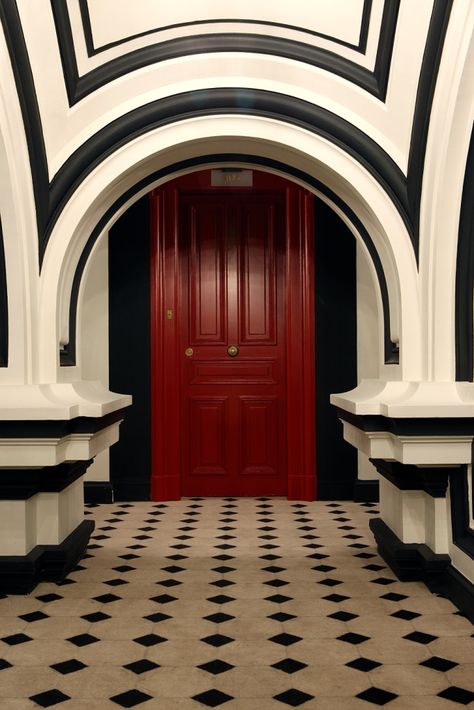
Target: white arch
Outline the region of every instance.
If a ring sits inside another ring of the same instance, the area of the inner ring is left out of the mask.
[[[41,382],[55,382],[59,379],[80,379],[80,368],[58,368],[58,346],[61,336],[61,317],[65,312],[77,263],[88,237],[99,220],[117,199],[140,180],[160,169],[185,159],[217,153],[245,153],[275,160],[304,172],[325,184],[351,208],[369,232],[379,255],[386,276],[395,337],[399,337],[402,356],[400,367],[391,366],[392,379],[419,379],[421,374],[421,355],[422,351],[417,271],[415,258],[409,236],[397,210],[381,186],[360,163],[329,141],[296,126],[264,117],[217,115],[190,119],[155,129],[119,148],[90,173],[75,191],[64,208],[52,232],[44,259],[41,277],[38,368]],[[141,195],[137,194],[123,206],[121,212]],[[117,217],[117,212],[103,228],[107,230]],[[154,184],[171,179],[169,175]]]

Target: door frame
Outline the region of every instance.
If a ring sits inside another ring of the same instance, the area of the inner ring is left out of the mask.
[[[310,500],[316,499],[315,344],[314,302],[314,196],[307,190],[285,179],[254,169],[254,187],[210,187],[210,170],[192,173],[164,184],[150,193],[150,274],[151,322],[150,326],[151,386],[151,498],[158,501],[177,500],[181,498],[180,423],[180,353],[179,300],[178,203],[180,191],[242,191],[275,190],[285,195],[285,233],[286,283],[285,316],[287,325],[286,382],[288,500]]]

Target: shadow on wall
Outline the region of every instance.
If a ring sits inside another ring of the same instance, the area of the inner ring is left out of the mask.
[[[116,500],[147,500],[150,496],[151,461],[150,452],[150,343],[149,226],[148,197],[144,197],[135,203],[112,227],[109,238],[109,315],[110,389],[116,392],[133,394],[133,402],[121,426],[120,440],[110,450],[110,472]],[[331,393],[352,389],[357,383],[356,340],[356,243],[354,237],[339,217],[323,202],[317,199],[315,213],[316,406],[318,493],[319,499],[352,499],[357,470],[357,451],[343,440],[341,426],[328,398]]]

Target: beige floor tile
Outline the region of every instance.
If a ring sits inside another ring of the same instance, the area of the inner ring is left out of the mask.
[[[396,693],[400,695],[435,695],[448,686],[446,677],[443,673],[419,665],[411,664],[387,664],[382,667],[376,668],[369,672],[370,679],[374,686],[382,688],[390,692]]]
[[[446,672],[446,675],[449,680],[450,684],[455,685],[474,692],[474,652],[472,658],[472,663],[464,664],[450,670]]]
[[[140,677],[137,683],[137,689],[147,692],[159,698],[189,698],[196,694],[204,692],[214,686],[214,676],[210,675],[201,669],[193,667],[168,667],[157,668],[147,673]]]
[[[55,687],[57,680],[57,673],[50,668],[36,665],[29,668],[26,674],[24,668],[19,665],[15,667],[2,671],[0,682],[0,706],[3,710],[3,698],[28,698],[33,695],[43,692]]]
[[[474,631],[474,626],[466,619],[460,616],[449,614],[429,614],[431,615],[422,616],[412,621],[413,626],[417,630],[434,635],[445,636],[470,636]]]
[[[349,668],[344,665],[330,664],[324,663],[324,659],[321,659],[321,664],[317,663],[314,667],[304,669],[295,674],[294,682],[296,687],[302,691],[314,695],[315,697],[340,696],[344,695],[352,697],[366,689],[368,685],[368,680],[365,673]],[[354,650],[352,658],[357,657],[357,652]]]
[[[78,672],[65,675],[56,674],[54,686],[64,693],[77,699],[95,699],[100,698],[107,699],[114,695],[124,692],[135,686],[134,679],[130,679],[130,675],[125,669],[118,667],[112,667],[103,665],[94,667],[85,668]]]
[[[284,691],[291,687],[290,682],[286,675],[275,669],[262,666],[252,666],[254,667],[235,668],[220,675],[216,680],[215,687],[224,692],[234,697],[244,698],[248,697],[253,698],[265,698],[269,700],[275,695]]]
[[[469,637],[445,637],[435,640],[429,644],[430,655],[436,655],[453,661],[462,664],[468,664],[472,663],[474,655],[474,639]]]

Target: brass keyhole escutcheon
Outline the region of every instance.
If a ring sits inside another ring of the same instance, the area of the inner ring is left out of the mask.
[[[235,357],[237,356],[239,352],[239,348],[235,345],[231,345],[227,348],[227,352],[230,357]]]
[[[189,347],[185,349],[185,355],[188,357],[192,357],[194,353],[193,348]]]

